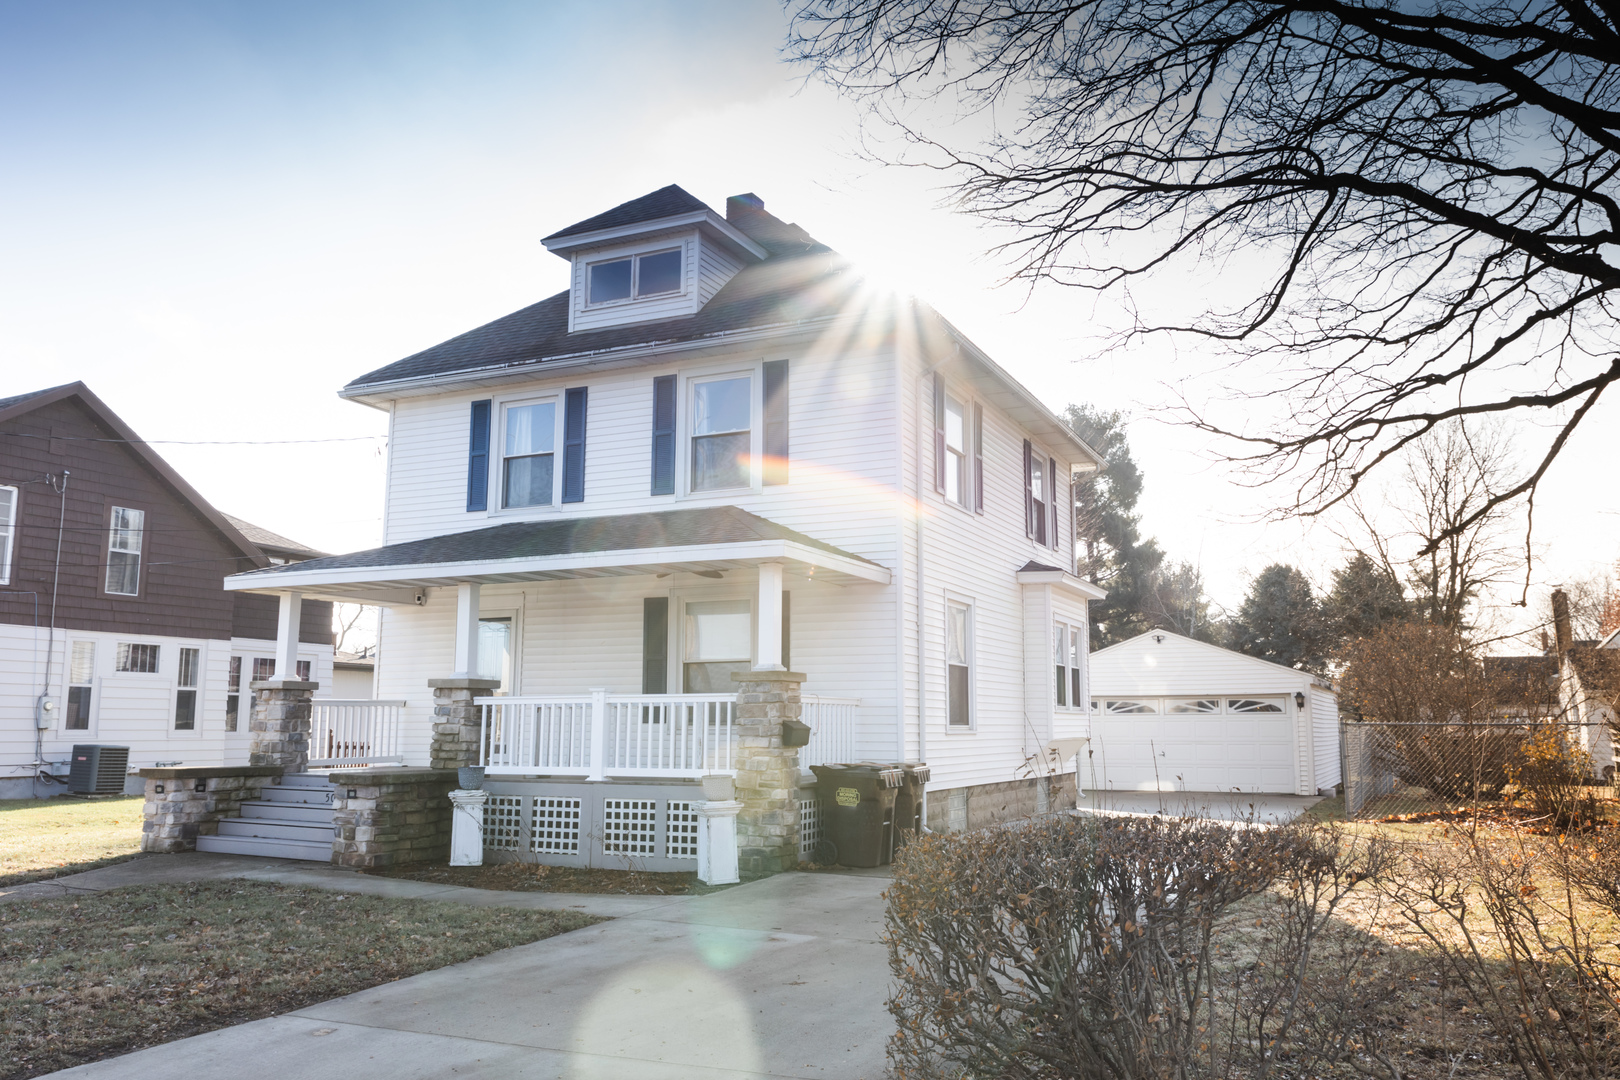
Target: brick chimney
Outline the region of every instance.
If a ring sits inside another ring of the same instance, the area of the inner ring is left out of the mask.
[[[764,211],[764,203],[762,199],[750,192],[728,197],[726,203],[726,217],[729,222],[734,222],[740,217],[747,216],[750,211]]]
[[[1561,588],[1552,593],[1552,604],[1557,655],[1562,658],[1570,651],[1573,641],[1568,596]]]

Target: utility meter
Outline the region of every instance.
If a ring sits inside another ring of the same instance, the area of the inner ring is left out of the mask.
[[[57,710],[58,700],[50,696],[42,696],[38,701],[36,712],[36,726],[40,729],[47,729],[53,726]]]

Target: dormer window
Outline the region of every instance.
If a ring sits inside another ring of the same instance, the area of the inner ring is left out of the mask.
[[[595,305],[681,292],[683,285],[683,255],[681,247],[669,250],[592,264],[589,268],[588,303]]]

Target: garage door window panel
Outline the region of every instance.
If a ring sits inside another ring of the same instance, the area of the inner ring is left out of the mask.
[[[1234,698],[1227,701],[1228,711],[1235,714],[1258,714],[1263,713],[1280,714],[1286,711],[1282,698]]]
[[[1104,701],[1104,712],[1109,715],[1150,715],[1159,713],[1157,700],[1135,699],[1111,699]]]
[[[1166,712],[1172,714],[1217,714],[1221,712],[1221,699],[1186,699],[1184,700],[1173,700],[1167,703]]]

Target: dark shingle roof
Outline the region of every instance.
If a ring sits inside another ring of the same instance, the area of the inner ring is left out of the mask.
[[[599,552],[747,542],[761,540],[787,540],[873,565],[870,561],[741,509],[726,506],[607,516],[510,523],[392,545],[251,572],[256,579],[281,573],[356,568],[446,564],[541,557]]]
[[[1551,656],[1488,656],[1483,659],[1484,673],[1497,687],[1497,702],[1501,705],[1543,705],[1557,702],[1558,660]]]
[[[1030,572],[1064,572],[1061,568],[1044,564],[1031,560],[1018,569],[1017,573]]]
[[[562,229],[544,238],[551,240],[710,209],[707,205],[676,185],[672,184],[648,194],[621,204],[611,209]]]
[[[226,513],[224,516],[233,526],[256,546],[267,552],[290,555],[305,559],[323,557],[328,554]]]
[[[817,244],[804,254],[775,257],[742,269],[694,316],[570,334],[568,330],[569,293],[561,293],[353,380],[346,389],[360,392],[370,385],[475,370],[520,367],[568,356],[662,342],[690,341],[741,329],[808,320],[832,315],[847,307],[862,283],[845,258]]]
[[[53,387],[4,398],[0,398],[0,410],[4,409],[29,399],[50,393],[55,390],[62,389],[62,387]]]
[[[1620,698],[1620,650],[1576,647],[1569,650],[1568,659],[1578,674],[1583,689],[1588,693],[1613,702]]]

